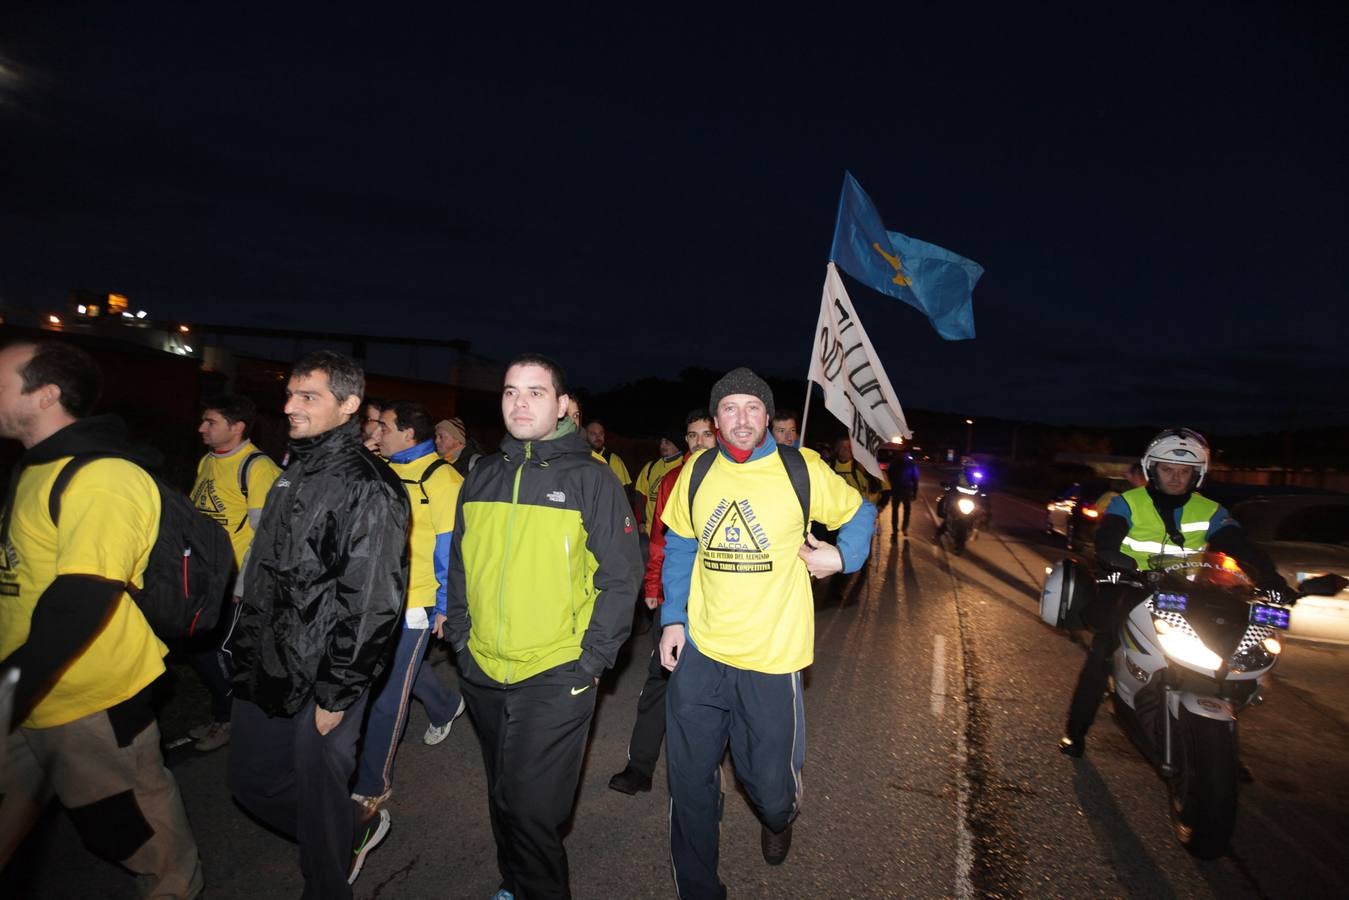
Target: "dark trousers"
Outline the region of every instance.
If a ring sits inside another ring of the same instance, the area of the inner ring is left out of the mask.
[[[229,774],[230,791],[244,809],[272,828],[298,841],[301,868],[305,884],[303,895],[308,900],[340,900],[353,896],[348,883],[355,813],[349,788],[356,762],[356,749],[369,692],[345,711],[342,721],[326,735],[320,735],[314,723],[315,703],[312,699],[296,715],[269,717],[253,703],[239,699],[233,706]]]
[[[638,699],[637,714],[628,749],[628,761],[631,768],[648,777],[652,775],[666,732],[665,701],[669,674],[660,663],[659,647],[660,629],[653,627],[653,649],[649,658],[647,678]]]
[[[568,862],[562,839],[562,830],[571,816],[597,693],[594,679],[575,663],[566,663],[510,686],[490,681],[474,663],[460,685],[479,737],[487,778],[490,817],[498,852],[498,862],[503,888],[520,900],[570,897]]]
[[[432,724],[445,725],[459,709],[460,697],[440,680],[432,668],[424,664],[425,653],[432,632],[429,628],[415,629],[403,627],[400,632],[392,661],[370,707],[353,793],[379,798],[392,790],[392,774],[395,757],[406,726],[410,698],[414,696],[424,704]]]
[[[726,892],[717,875],[722,795],[719,764],[729,742],[737,780],[746,790],[765,827],[777,833],[786,828],[797,814],[801,793],[801,773],[805,750],[805,725],[800,673],[768,674],[739,669],[705,658],[690,642],[685,645],[669,681],[667,697],[667,763],[670,785],[671,859],[681,900],[723,897]]]
[[[212,721],[220,723],[230,723],[233,693],[232,678],[232,657],[222,648],[240,611],[240,604],[228,603],[222,612],[220,623],[208,634],[187,639],[181,647],[190,665],[200,678],[210,695]]]
[[[912,502],[912,498],[907,495],[902,496],[897,492],[892,495],[891,516],[891,525],[892,531],[901,531],[906,534],[909,526]],[[901,505],[902,507],[902,524],[897,526],[897,520],[899,516]]]
[[[223,723],[230,723],[232,707],[232,691],[231,676],[224,670],[225,659],[217,645],[204,649],[188,649],[188,661],[193,670],[197,673],[211,697],[211,717],[214,722]]]
[[[1075,737],[1085,736],[1093,721],[1108,682],[1114,652],[1118,646],[1119,630],[1133,605],[1138,602],[1137,591],[1112,585],[1103,585],[1084,613],[1087,622],[1094,630],[1093,638],[1085,661],[1080,671],[1070,704],[1066,729],[1069,735]]]

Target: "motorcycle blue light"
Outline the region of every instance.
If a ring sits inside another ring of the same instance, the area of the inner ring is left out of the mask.
[[[984,472],[977,470],[971,474],[975,481],[982,481],[984,477]]]
[[[1290,619],[1290,612],[1286,609],[1257,603],[1251,605],[1250,621],[1254,624],[1267,626],[1285,630],[1289,629]]]
[[[1160,593],[1155,596],[1154,603],[1156,608],[1160,610],[1182,612],[1187,609],[1188,598],[1182,594],[1174,594]]]

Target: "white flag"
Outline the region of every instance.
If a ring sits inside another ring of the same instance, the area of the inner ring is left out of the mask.
[[[887,376],[865,332],[832,261],[828,267],[808,378],[823,387],[826,408],[848,427],[854,457],[874,477],[881,478],[883,473],[875,457],[881,444],[911,437],[904,415]]]

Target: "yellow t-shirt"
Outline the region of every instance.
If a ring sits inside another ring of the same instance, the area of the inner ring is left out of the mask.
[[[730,666],[771,674],[794,673],[813,662],[813,598],[807,568],[797,555],[803,541],[801,506],[778,453],[737,465],[718,451],[700,451],[685,464],[664,510],[662,520],[671,532],[698,542],[687,612],[689,634],[700,653]],[[811,485],[810,518],[836,530],[858,511],[863,498],[814,454],[804,454]],[[689,475],[702,452],[718,453],[694,497],[693,520],[689,520]]]
[[[243,560],[254,536],[254,530],[248,516],[248,511],[262,509],[267,494],[281,470],[271,458],[265,454],[255,458],[248,468],[248,496],[246,500],[240,488],[239,469],[245,459],[259,450],[251,441],[246,440],[227,454],[208,453],[200,461],[190,499],[193,505],[225,528],[231,540],[237,570],[242,571]]]
[[[409,566],[407,608],[434,607],[439,583],[435,571],[434,555],[437,535],[452,532],[454,528],[457,503],[463,477],[449,464],[439,466],[422,486],[417,483],[427,469],[437,458],[434,452],[406,463],[388,463],[407,489],[412,512],[409,529],[410,562]],[[424,503],[422,489],[424,485],[426,493]]]
[[[857,490],[864,497],[874,503],[879,499],[879,491],[871,491],[866,469],[854,459],[846,463],[834,461],[833,466],[834,472]]]
[[[627,487],[632,484],[632,479],[625,465],[621,459],[616,453],[609,451],[609,457],[606,463],[614,473],[623,487]],[[605,461],[602,454],[597,453],[595,454],[601,461]]]
[[[70,481],[61,497],[59,525],[52,523],[48,504],[52,483],[70,457],[25,468],[17,486],[8,545],[0,555],[0,658],[6,657],[27,641],[36,602],[58,575],[85,575],[140,586],[159,525],[160,502],[158,489],[148,474],[128,460],[100,459],[86,463]],[[22,724],[32,728],[55,727],[113,706],[134,696],[162,673],[167,647],[159,640],[130,596],[123,592],[108,621]]]
[[[683,462],[682,454],[669,461],[659,457],[642,468],[635,483],[635,491],[645,499],[644,522],[646,534],[650,535],[653,522],[655,507],[658,497],[660,483],[668,472],[681,466]]]

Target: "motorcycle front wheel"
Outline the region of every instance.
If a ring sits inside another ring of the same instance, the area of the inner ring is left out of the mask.
[[[1178,840],[1194,857],[1213,860],[1227,851],[1234,828],[1237,807],[1238,775],[1235,724],[1194,715],[1182,709],[1173,735],[1175,772],[1169,783],[1172,825]]]
[[[967,525],[963,522],[958,520],[951,525],[950,532],[952,543],[952,550],[954,554],[958,556],[963,554],[969,530]]]

